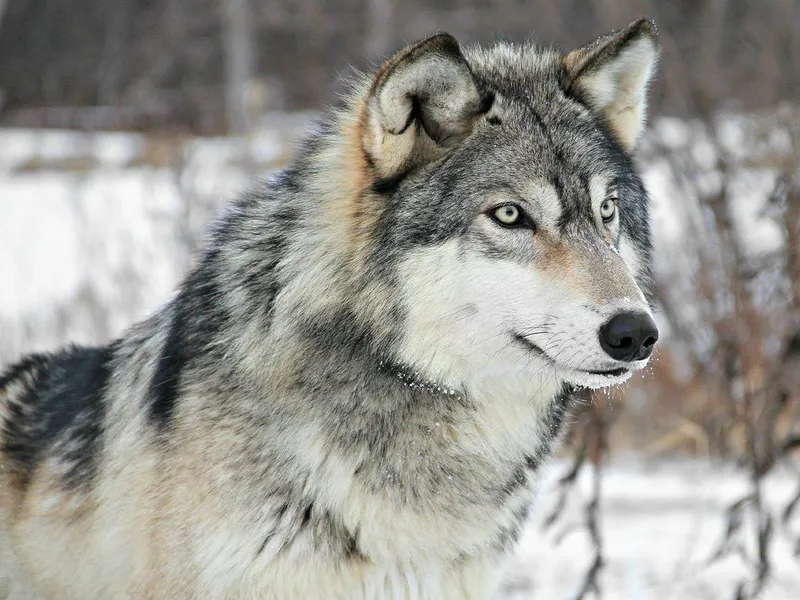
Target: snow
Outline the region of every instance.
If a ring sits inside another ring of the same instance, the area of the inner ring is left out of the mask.
[[[168,266],[174,259],[165,261],[164,249],[175,235],[170,221],[177,214],[178,196],[170,174],[166,172],[134,172],[112,173],[97,172],[86,175],[63,173],[23,174],[8,180],[1,179],[3,218],[0,222],[0,277],[7,288],[0,296],[0,315],[9,318],[45,309],[61,298],[69,297],[86,281],[96,286],[101,298],[110,304],[117,299],[114,289],[117,283],[111,275],[129,269],[143,276],[149,290],[161,295],[174,284],[179,274]]]
[[[136,134],[109,132],[96,133],[54,130],[34,130],[9,128],[0,131],[0,172],[14,170],[33,162],[50,163],[81,158],[103,167],[122,167],[128,164],[142,151],[144,144],[144,136]]]
[[[668,148],[672,150],[679,150],[684,148],[689,145],[691,138],[691,128],[689,124],[681,119],[664,117],[657,120],[651,125],[651,128],[659,140]]]
[[[729,183],[730,193],[739,200],[732,203],[731,208],[733,223],[738,235],[745,243],[745,249],[751,255],[769,254],[779,251],[785,241],[781,228],[776,221],[763,216],[767,198],[775,187],[776,172],[765,169],[749,169],[733,175]]]
[[[49,348],[71,341],[90,343],[114,337],[167,300],[193,259],[189,239],[201,238],[222,205],[252,184],[254,177],[272,172],[286,143],[278,132],[265,132],[250,139],[198,138],[184,142],[179,140],[148,140],[140,134],[0,129],[0,352],[0,367],[24,352]]]
[[[79,264],[79,252],[77,236],[79,225],[70,209],[67,198],[70,188],[64,185],[63,176],[18,177],[10,181],[2,181],[2,203],[3,217],[0,221],[0,278],[5,289],[0,294],[0,313],[9,318],[23,314],[27,310],[43,310],[58,297],[70,293],[77,284],[78,278],[75,267]],[[60,268],[51,268],[53,254],[59,257]]]
[[[647,466],[634,462],[615,462],[602,474],[601,531],[606,565],[600,580],[604,599],[698,600],[733,598],[736,585],[753,577],[753,571],[739,557],[730,557],[708,564],[724,534],[726,507],[748,492],[746,477],[729,466],[701,461],[679,461]],[[543,530],[542,523],[554,501],[553,482],[567,467],[556,461],[551,467],[545,485],[550,487],[550,493],[543,496],[521,540],[517,554],[507,567],[507,583],[514,589],[500,596],[505,600],[541,599],[554,600],[574,598],[593,557],[587,533],[582,524],[581,509],[588,501],[593,473],[587,468],[579,479],[579,491],[570,496],[565,515],[567,526],[578,526],[560,540],[564,526]],[[774,576],[763,597],[772,600],[793,600],[800,597],[800,560],[792,555],[792,542],[778,526],[771,548]],[[776,519],[798,485],[797,474],[780,471],[768,479],[765,488],[766,503]],[[793,524],[794,536],[800,535],[800,522]]]

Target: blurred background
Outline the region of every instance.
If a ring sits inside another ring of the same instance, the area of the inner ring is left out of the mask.
[[[350,70],[371,68],[402,45],[437,30],[450,31],[464,43],[527,39],[568,50],[645,15],[656,19],[663,51],[659,75],[651,90],[650,125],[636,155],[653,201],[657,314],[663,341],[649,372],[620,388],[589,397],[577,410],[559,456],[543,479],[540,505],[508,570],[501,598],[800,598],[800,0],[552,0],[436,1],[344,0],[0,0],[0,369],[28,351],[51,349],[66,342],[95,343],[108,340],[169,299],[226,200],[282,167],[323,106],[334,103]]]

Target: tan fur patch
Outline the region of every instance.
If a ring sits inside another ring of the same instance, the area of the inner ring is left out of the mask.
[[[546,249],[537,264],[537,269],[544,273],[554,281],[561,281],[579,297],[584,297],[586,301],[601,306],[615,302],[623,298],[641,299],[641,293],[623,260],[610,247],[606,248],[599,246],[592,248],[562,240],[551,240],[545,241]]]
[[[368,114],[363,90],[358,98],[353,100],[352,107],[348,112],[340,114],[337,119],[338,133],[319,153],[319,163],[322,167],[312,183],[321,203],[325,221],[323,225],[336,239],[336,244],[342,246],[344,255],[348,253],[356,260],[360,260],[360,250],[368,242],[370,233],[374,230],[381,211],[380,200],[370,191],[374,181],[373,170],[362,143]]]
[[[538,231],[536,234],[537,238],[536,243],[544,248],[542,255],[537,261],[536,268],[545,273],[551,273],[558,277],[563,276],[563,274],[571,271],[575,265],[575,253],[563,240],[545,231]]]
[[[92,508],[89,495],[82,491],[65,490],[62,481],[66,465],[56,458],[51,458],[39,463],[28,485],[24,498],[19,506],[19,517],[20,521],[40,519],[51,520],[64,523],[74,523],[91,512]]]
[[[380,214],[380,207],[376,204],[377,199],[368,191],[375,179],[362,143],[367,118],[366,103],[363,99],[355,107],[356,118],[345,123],[342,129],[343,146],[339,166],[337,178],[341,195],[333,204],[334,217],[345,223],[348,236],[346,243],[350,248],[362,246],[375,226]]]

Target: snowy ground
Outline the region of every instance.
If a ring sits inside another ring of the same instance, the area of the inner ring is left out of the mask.
[[[606,567],[600,580],[605,600],[701,600],[734,599],[737,584],[753,576],[753,571],[740,557],[730,557],[707,566],[725,532],[725,508],[747,493],[747,481],[741,474],[724,465],[684,461],[658,465],[614,464],[604,473],[601,510],[603,539]],[[544,530],[541,523],[555,499],[552,492],[544,495],[522,540],[518,555],[509,566],[506,600],[573,599],[593,558],[588,536],[582,524],[581,508],[588,501],[591,475],[588,471],[581,482],[581,492],[570,496],[565,527],[576,526],[559,541],[565,526]],[[761,596],[766,600],[795,600],[800,597],[800,557],[793,557],[793,543],[784,532],[777,531],[771,549],[775,577]],[[777,517],[792,495],[799,478],[784,471],[768,480],[765,493],[771,513]],[[555,462],[550,471],[551,482],[565,467]],[[800,523],[794,522],[793,529],[796,539]]]

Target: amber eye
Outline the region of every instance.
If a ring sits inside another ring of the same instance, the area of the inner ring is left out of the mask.
[[[492,216],[499,224],[507,227],[520,226],[523,222],[523,214],[520,208],[514,204],[505,204],[494,209]]]
[[[616,204],[616,200],[613,196],[608,198],[606,198],[600,206],[600,215],[604,223],[610,223],[614,218],[616,214],[617,205]]]

